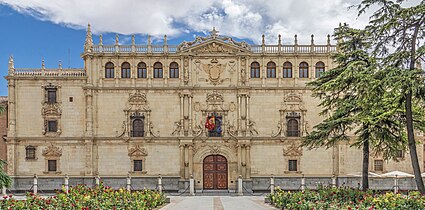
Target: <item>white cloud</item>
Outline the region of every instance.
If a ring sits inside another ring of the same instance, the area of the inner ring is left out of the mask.
[[[265,34],[267,43],[277,43],[277,34],[282,34],[283,43],[293,43],[293,34],[298,34],[299,43],[310,44],[310,35],[315,34],[315,43],[326,43],[326,34],[332,34],[334,28],[341,22],[346,22],[356,27],[361,27],[368,21],[366,16],[357,21],[355,11],[347,11],[348,6],[357,2],[358,0],[280,0],[211,0],[207,1],[193,0],[176,1],[164,0],[75,0],[60,1],[56,0],[0,0],[0,4],[7,4],[19,12],[31,15],[40,19],[77,28],[86,27],[87,23],[91,23],[94,33],[110,32],[124,34],[150,34],[161,38],[165,34],[174,39],[183,33],[194,32],[206,32],[215,27],[224,35],[250,39],[257,43],[261,43],[261,35]]]

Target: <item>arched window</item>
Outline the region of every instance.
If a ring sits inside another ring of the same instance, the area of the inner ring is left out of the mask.
[[[267,78],[276,78],[276,64],[274,62],[270,61],[271,62],[267,63]]]
[[[141,61],[138,65],[137,72],[137,78],[147,78],[147,72],[146,63],[142,62]]]
[[[154,78],[163,78],[163,67],[162,63],[158,62],[157,61],[154,65]]]
[[[285,62],[283,65],[283,78],[292,78],[292,64],[289,62]]]
[[[171,78],[179,78],[179,73],[178,64],[176,62],[172,62],[170,65],[169,76]]]
[[[298,137],[299,135],[299,124],[297,119],[288,119],[287,124],[287,136],[290,137]]]
[[[308,64],[305,62],[301,62],[299,65],[299,78],[306,78],[310,77],[308,75]]]
[[[251,65],[251,78],[260,78],[260,64],[257,62],[253,62]]]
[[[315,68],[316,68],[315,72],[316,76],[315,74],[316,78],[318,78],[322,76],[322,75],[325,71],[325,64],[323,62],[319,61],[318,63],[317,61]]]
[[[143,137],[144,135],[144,118],[137,118],[132,121],[132,133],[131,131],[132,137]]]
[[[123,64],[122,62],[121,69],[121,78],[131,78],[131,71],[130,64],[128,62],[124,62]]]
[[[112,62],[108,62],[107,64],[106,62],[105,69],[105,78],[114,78],[114,64]]]

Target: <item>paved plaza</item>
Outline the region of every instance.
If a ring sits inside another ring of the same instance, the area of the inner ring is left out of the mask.
[[[277,209],[269,205],[264,203],[264,196],[195,196],[191,197],[187,196],[182,197],[176,196],[170,196],[170,202],[171,203],[160,209],[163,210],[268,210]]]

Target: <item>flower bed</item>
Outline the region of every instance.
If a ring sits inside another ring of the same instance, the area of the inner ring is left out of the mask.
[[[112,188],[102,186],[94,188],[90,188],[83,185],[79,185],[75,187],[70,187],[68,193],[59,192],[56,196],[45,198],[35,195],[31,193],[27,194],[26,200],[15,200],[12,196],[8,196],[4,200],[0,200],[0,209],[9,209],[13,210],[30,209],[56,209],[84,210],[93,209],[140,209],[145,210],[152,209],[161,205],[165,202],[165,195],[156,191],[148,190],[130,192],[123,189],[116,190],[110,189]]]
[[[281,209],[304,209],[308,210],[315,209],[365,209],[369,210],[376,209],[401,209],[408,210],[406,209],[425,210],[425,196],[420,194],[419,192],[411,192],[405,195],[403,194],[395,194],[391,192],[388,192],[384,194],[376,193],[372,191],[363,192],[357,189],[345,188],[322,188],[316,191],[311,191],[307,190],[303,192],[289,192],[276,188],[274,195],[267,195],[273,205]]]

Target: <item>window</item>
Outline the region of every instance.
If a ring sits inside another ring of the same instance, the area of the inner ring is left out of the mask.
[[[214,113],[209,114],[209,115],[207,118],[205,126],[208,130],[208,136],[211,137],[221,137],[222,135],[222,115],[214,112]]]
[[[297,160],[288,160],[288,171],[298,171],[297,168]]]
[[[147,72],[146,63],[142,62],[141,61],[138,65],[137,74],[137,78],[147,78]]]
[[[403,150],[397,150],[396,153],[396,158],[404,158],[404,154]]]
[[[51,104],[55,103],[57,102],[56,97],[57,99],[56,95],[57,97],[57,89],[55,88],[48,88],[47,90],[46,88],[47,94],[47,102]]]
[[[276,64],[274,62],[271,62],[267,63],[267,78],[276,78]]]
[[[374,170],[377,171],[383,171],[383,160],[374,160]]]
[[[26,149],[26,159],[35,159],[35,147],[33,146],[27,146]]]
[[[141,117],[135,117],[132,121],[132,129],[131,136],[134,137],[143,137],[144,135],[144,116],[139,116]]]
[[[260,64],[257,62],[253,62],[251,65],[251,78],[260,78]]]
[[[298,137],[299,135],[299,124],[297,119],[288,119],[287,124],[287,136],[290,137]]]
[[[179,73],[178,64],[176,62],[172,62],[170,65],[170,73],[169,71],[170,76],[168,77],[173,78],[179,78]]]
[[[121,66],[121,78],[131,78],[131,71],[130,64],[128,62],[124,62]]]
[[[308,64],[306,62],[302,62],[301,64],[300,62],[299,69],[299,78],[306,78],[310,77],[308,75]]]
[[[134,170],[135,172],[138,171],[142,171],[142,160],[134,160],[133,162],[134,166]]]
[[[114,78],[114,64],[112,62],[108,62],[107,64],[106,62],[105,69],[105,78]]]
[[[316,76],[315,74],[316,78],[318,78],[322,76],[322,75],[325,71],[325,64],[322,62],[320,61],[316,63],[316,67],[314,68],[316,68],[315,73],[316,71]]]
[[[292,64],[289,62],[285,62],[283,65],[283,78],[292,78]]]
[[[73,97],[69,97],[69,102],[73,102],[74,100],[74,98]]]
[[[57,160],[48,160],[48,171],[51,172],[56,172],[57,170]]]
[[[57,132],[57,121],[55,120],[48,120],[47,123],[47,132]]]
[[[163,68],[161,63],[160,62],[156,62],[154,65],[154,78],[163,78]]]

